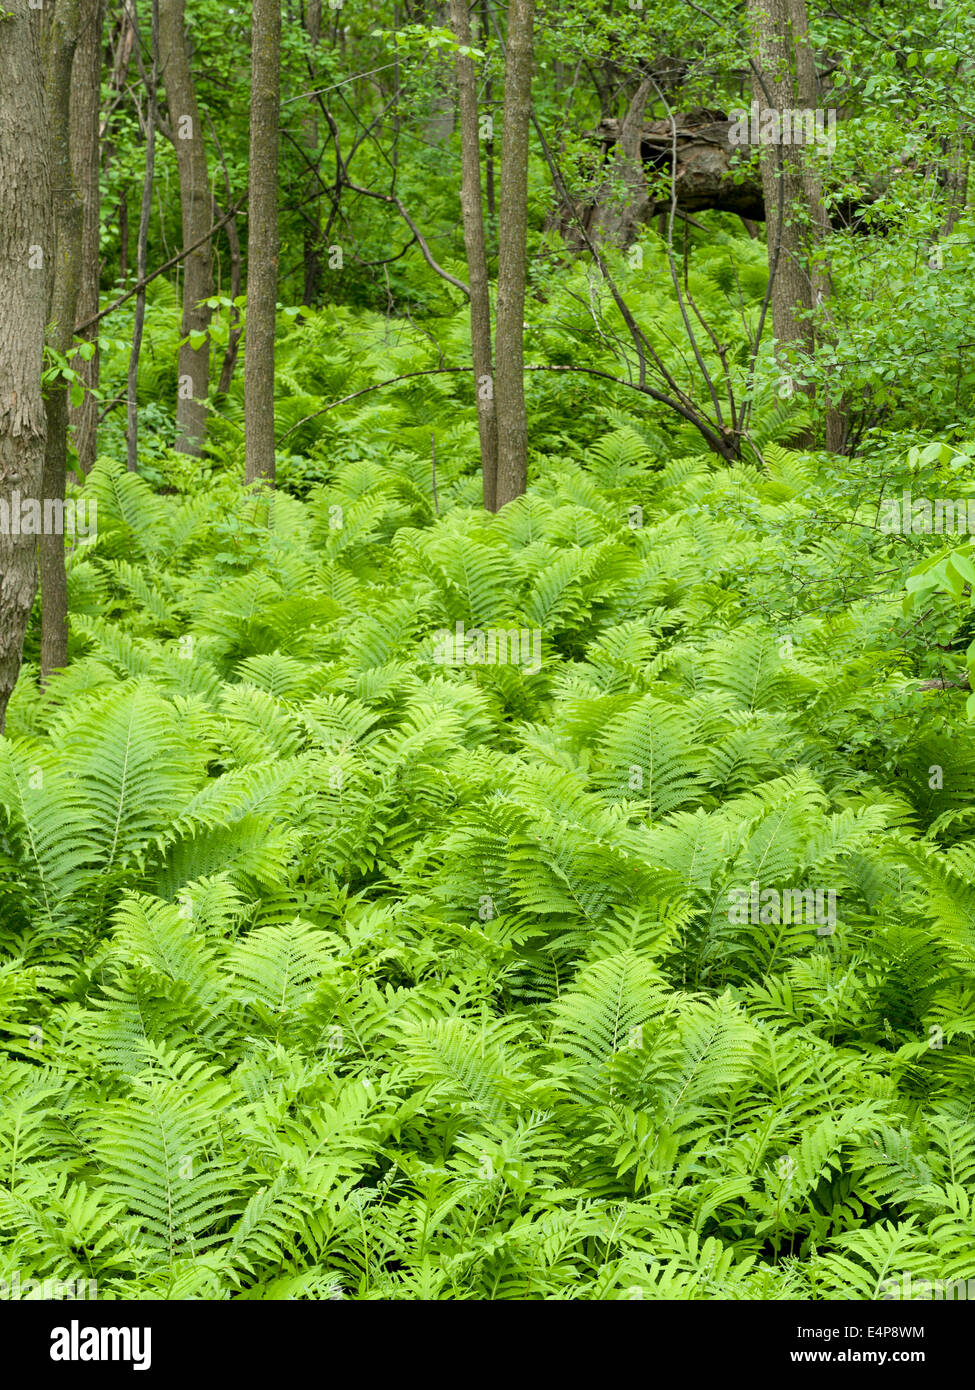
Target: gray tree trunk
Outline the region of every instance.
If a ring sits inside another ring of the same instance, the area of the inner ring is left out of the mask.
[[[65,357],[73,344],[81,258],[82,206],[73,181],[69,116],[73,64],[79,24],[79,0],[58,0],[45,37],[47,123],[50,141],[54,227],[54,275],[48,339],[55,352]],[[59,378],[46,392],[47,431],[42,486],[44,527],[38,541],[40,581],[42,598],[41,679],[45,683],[53,670],[67,666],[68,613],[63,515],[66,485],[68,413],[67,383]]]
[[[136,282],[141,286],[136,296],[133,323],[133,338],[129,357],[127,389],[127,470],[135,473],[138,469],[138,412],[137,391],[138,371],[145,320],[146,294],[144,283],[147,272],[148,239],[155,171],[155,141],[157,121],[158,62],[159,46],[159,11],[158,0],[152,0],[151,21],[151,69],[147,79],[145,171],[137,243]],[[133,23],[137,24],[133,10]]]
[[[525,492],[527,484],[527,422],[524,389],[523,352],[523,328],[527,264],[527,188],[533,49],[533,0],[511,0],[508,11],[498,237],[498,277],[495,385],[498,438],[498,461],[496,503],[498,509]]]
[[[253,0],[250,129],[247,297],[245,343],[245,474],[248,484],[261,480],[273,486],[275,474],[274,419],[274,354],[279,243],[277,195],[281,25],[280,0]]]
[[[304,216],[306,220],[303,235],[304,275],[303,303],[310,307],[317,303],[321,294],[322,280],[321,208],[321,190],[317,170],[319,136],[318,109],[316,99],[311,97],[303,123],[303,141],[308,158],[317,168],[309,170],[306,185]],[[308,0],[305,16],[305,28],[311,47],[317,51],[321,38],[321,0]],[[317,69],[314,65],[310,69],[310,86],[314,88]]]
[[[813,349],[811,324],[799,316],[812,308],[812,292],[808,264],[808,245],[801,218],[807,208],[806,185],[801,148],[776,143],[762,146],[761,162],[770,270],[773,279],[770,302],[774,336],[782,352],[783,372],[791,348],[805,354]],[[758,102],[760,124],[766,110],[781,111],[799,106],[796,58],[790,20],[791,0],[749,0],[749,18],[758,73],[754,86],[754,99]]]
[[[41,381],[53,243],[51,219],[50,146],[46,136],[42,58],[42,12],[30,8],[27,0],[3,0],[8,16],[0,24],[0,731],[4,724],[8,702],[20,668],[24,637],[37,585],[35,535],[19,535],[20,505],[23,498],[40,499],[46,427]]]
[[[641,135],[646,107],[652,91],[652,82],[647,78],[640,82],[619,128],[619,138],[610,165],[612,180],[607,197],[599,199],[592,229],[596,237],[603,236],[620,246],[628,246],[633,239],[640,223],[645,220],[651,204],[642,155]]]
[[[451,87],[451,77],[447,59],[441,57],[441,50],[436,50],[436,63],[433,75],[434,88],[429,116],[424,127],[424,139],[429,145],[446,146],[453,136],[456,112]],[[449,4],[435,3],[430,7],[428,23],[437,27],[445,27],[449,22]]]
[[[479,133],[476,76],[472,58],[457,54],[457,73],[462,154],[461,201],[470,294],[471,329],[484,505],[489,510],[495,510],[497,475],[497,425],[494,391],[490,294],[485,243],[480,170]],[[451,0],[451,24],[459,45],[471,46],[471,33],[466,0]]]
[[[159,31],[161,76],[166,89],[170,128],[176,154],[179,178],[183,245],[194,246],[205,236],[211,224],[212,202],[203,132],[186,45],[185,20],[185,0],[160,0]],[[179,348],[176,451],[199,456],[206,438],[210,345],[208,335],[197,348],[185,340]],[[184,340],[190,333],[207,333],[212,313],[203,302],[214,294],[211,241],[205,240],[184,259],[181,335]]]
[[[77,322],[87,322],[97,314],[99,306],[100,263],[100,98],[105,0],[80,0],[78,39],[72,70],[70,102],[70,130],[71,158],[75,187],[82,204],[81,252],[78,283]],[[95,343],[94,355],[86,361],[79,360],[74,364],[88,388],[81,406],[69,406],[69,418],[81,468],[87,474],[93,466],[97,455],[98,403],[92,391],[97,390],[100,373],[100,360],[97,346],[98,329],[96,325],[79,336]]]
[[[815,55],[810,41],[805,0],[788,0],[791,38],[795,53],[797,97],[800,109],[816,110],[820,100],[815,64]],[[822,244],[830,230],[821,182],[810,160],[803,159],[803,183],[810,224],[810,252]],[[821,314],[820,337],[829,330],[832,283],[828,268],[820,259],[810,259],[810,297],[812,304]],[[845,424],[842,412],[835,404],[826,401],[825,446],[829,452],[841,452],[845,435]]]
[[[219,395],[226,396],[229,391],[236,363],[242,331],[240,311],[236,304],[242,293],[242,262],[240,244],[235,217],[231,217],[224,228],[227,238],[230,255],[230,298],[233,303],[229,318],[229,334],[221,368],[217,390]],[[214,221],[219,220],[220,213],[214,201]],[[230,202],[231,192],[228,182],[227,197]]]
[[[815,346],[814,329],[810,314],[814,307],[828,307],[831,289],[828,273],[813,261],[813,252],[826,234],[827,224],[820,186],[802,145],[763,144],[761,162],[771,285],[772,328],[783,378],[792,380],[792,365],[811,355]],[[753,85],[761,122],[766,110],[814,109],[818,103],[814,58],[809,39],[805,0],[748,0],[748,15],[757,74]],[[843,435],[843,422],[839,411],[828,404],[826,424],[827,448],[839,450]]]
[[[493,236],[493,226],[496,215],[495,182],[495,143],[492,135],[484,140],[485,170],[485,194],[489,233]],[[486,48],[488,43],[492,25],[491,0],[480,0],[480,25],[481,41],[478,46]],[[490,114],[493,104],[493,84],[489,77],[484,84],[484,104]]]

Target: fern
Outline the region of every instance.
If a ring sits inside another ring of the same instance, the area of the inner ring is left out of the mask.
[[[786,448],[797,413],[766,401],[753,419],[756,462],[716,467],[689,437],[593,404],[597,427],[579,445],[558,426],[560,382],[537,383],[544,425],[528,494],[494,516],[479,508],[475,430],[450,379],[422,391],[376,393],[307,425],[275,499],[243,496],[218,445],[205,487],[173,463],[180,490],[163,496],[107,458],[83,486],[99,502],[99,531],[73,559],[71,664],[43,687],[25,664],[0,747],[0,1265],[95,1280],[104,1298],[876,1299],[892,1278],[964,1276],[972,1219],[975,1006],[968,724],[905,689],[906,654],[894,649],[886,600],[829,606],[847,543],[816,521],[825,486],[811,455]],[[411,364],[430,349],[395,319],[363,318],[364,352],[337,350],[325,325],[348,321],[333,307],[283,341],[279,423],[389,373],[386,351]],[[541,670],[433,661],[434,633],[455,623],[543,630]],[[835,932],[805,921],[733,919],[730,894],[758,889],[836,892]],[[437,433],[437,508],[430,478],[429,423]],[[459,308],[445,330],[460,342],[470,329]],[[221,408],[239,415],[239,385]]]

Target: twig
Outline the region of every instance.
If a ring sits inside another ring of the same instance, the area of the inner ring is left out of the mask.
[[[111,304],[83,323],[75,326],[75,335],[81,335],[117,309],[142,290],[153,280],[180,262],[200,246],[211,239],[215,233],[233,218],[246,201],[247,197],[246,192],[231,209],[201,237],[140,280]]]
[[[420,370],[385,379],[338,399],[300,419],[280,436],[276,442],[278,446],[301,426],[342,405],[367,394],[401,382],[430,375],[472,373],[474,364],[463,366],[445,366]],[[524,371],[581,374],[588,375],[634,391],[653,400],[673,407],[673,403],[654,388],[618,377],[607,371],[571,364],[525,364]]]

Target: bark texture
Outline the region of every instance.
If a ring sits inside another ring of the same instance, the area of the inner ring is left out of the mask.
[[[248,287],[245,346],[245,466],[247,483],[262,481],[273,485],[275,473],[274,425],[274,352],[279,243],[277,197],[281,22],[280,0],[253,0],[252,23],[252,77],[250,119],[250,185],[248,227]]]
[[[75,188],[72,170],[69,114],[73,63],[78,33],[80,0],[58,0],[45,39],[47,121],[51,145],[50,153],[54,220],[54,275],[48,341],[59,356],[65,356],[73,344],[82,246],[82,205]],[[42,600],[41,677],[45,683],[53,670],[67,666],[68,623],[64,523],[67,459],[68,404],[67,384],[60,378],[49,387],[46,396],[47,429],[42,488],[43,531],[37,542]]]
[[[533,50],[533,0],[511,0],[508,12],[498,238],[498,278],[495,388],[498,436],[498,461],[496,503],[498,509],[525,492],[527,484],[527,421],[524,389],[523,344],[527,259],[527,186]]]
[[[809,353],[813,346],[812,325],[800,316],[813,308],[813,290],[808,261],[812,229],[804,224],[809,215],[807,179],[802,147],[771,144],[762,146],[761,164],[771,282],[770,302],[774,336],[781,354],[784,373],[792,352]],[[796,48],[797,38],[793,31],[794,0],[749,0],[748,10],[757,70],[754,91],[761,119],[768,109],[780,112],[800,106]]]
[[[305,206],[303,210],[303,243],[304,277],[303,303],[310,308],[319,302],[322,286],[321,185],[318,174],[319,132],[317,99],[313,96],[309,101],[308,110],[303,122],[303,140],[307,157],[311,164],[305,184]],[[305,28],[311,49],[317,50],[321,40],[321,0],[308,0],[305,13]],[[317,69],[313,62],[310,66],[310,87],[314,88]]]
[[[611,190],[608,197],[600,199],[591,230],[625,246],[632,241],[638,226],[651,212],[651,197],[647,181],[642,148],[643,116],[653,87],[649,78],[640,82],[622,122],[612,122],[616,127],[616,139],[610,156]],[[668,131],[668,144],[672,142]]]
[[[217,389],[220,396],[226,396],[229,391],[235,369],[242,332],[240,311],[235,302],[230,311],[230,320],[228,340],[223,359]],[[230,297],[233,302],[240,298],[242,291],[242,259],[236,217],[230,217],[224,227],[230,254]],[[214,220],[218,220],[222,215],[214,202]],[[229,200],[230,190],[228,185],[227,195]]]
[[[136,278],[140,288],[136,296],[133,324],[133,338],[129,359],[127,390],[127,470],[135,473],[138,469],[138,406],[137,395],[138,371],[145,320],[146,294],[144,285],[147,271],[148,236],[152,205],[155,169],[156,105],[158,74],[158,43],[159,11],[158,0],[152,0],[151,39],[152,67],[148,76],[145,124],[145,170],[137,244]]]
[[[197,348],[185,340],[179,349],[177,407],[177,451],[200,456],[206,436],[210,358],[209,327],[211,312],[203,301],[213,296],[212,244],[205,236],[211,224],[211,201],[206,150],[187,48],[185,26],[185,0],[160,0],[159,32],[161,76],[166,89],[169,123],[177,160],[179,180],[183,246],[197,246],[183,261],[183,284],[181,338],[200,333],[207,335]]]
[[[0,22],[0,731],[4,724],[8,702],[20,668],[24,637],[36,589],[36,537],[18,534],[21,498],[40,498],[46,429],[41,380],[52,253],[50,149],[46,134],[41,46],[42,13],[29,7],[28,0],[3,0],[9,17]]]
[[[492,134],[484,139],[486,211],[489,223],[492,228],[496,217],[495,177],[495,143]],[[490,0],[480,0],[480,25],[481,43],[485,45],[492,30],[493,16]],[[484,102],[487,114],[491,114],[493,109],[493,84],[489,76],[484,83]]]
[[[494,388],[490,294],[485,241],[481,187],[476,75],[472,58],[458,54],[457,74],[462,155],[461,202],[470,295],[471,331],[481,460],[484,507],[493,512],[496,502],[498,440]],[[471,33],[466,0],[451,0],[451,24],[458,43],[470,47]]]
[[[773,332],[783,377],[792,377],[792,367],[815,350],[815,329],[810,314],[815,307],[828,311],[831,288],[828,272],[816,253],[828,230],[820,184],[804,145],[769,144],[763,145],[761,163],[771,285],[770,298]],[[805,0],[749,0],[748,12],[753,44],[755,69],[754,96],[759,106],[760,120],[766,110],[815,109],[819,102],[813,52],[810,45]],[[843,440],[843,420],[836,406],[827,402],[826,446],[838,452]]]
[[[95,317],[99,307],[100,269],[100,97],[105,0],[80,0],[78,37],[72,70],[70,104],[70,147],[75,189],[81,202],[82,216],[77,308],[77,321],[83,323]],[[87,474],[93,467],[97,453],[98,403],[91,391],[97,390],[100,372],[97,325],[79,335],[95,343],[94,355],[87,361],[76,360],[75,366],[89,389],[80,407],[69,406],[69,417],[80,467]]]

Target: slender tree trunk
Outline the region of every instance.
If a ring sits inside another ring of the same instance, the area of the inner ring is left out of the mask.
[[[212,204],[203,132],[187,50],[185,27],[185,0],[160,0],[159,27],[161,72],[167,95],[169,123],[176,153],[179,178],[183,245],[189,247],[201,242],[183,261],[183,288],[181,337],[185,340],[191,334],[206,334],[199,346],[183,340],[179,350],[176,451],[199,456],[206,438],[210,348],[208,332],[211,312],[204,302],[214,294],[211,241],[203,240],[211,223]]]
[[[213,196],[212,213],[214,223],[222,222],[227,241],[230,258],[230,297],[232,304],[229,313],[228,338],[222,362],[217,389],[218,395],[225,397],[229,391],[236,363],[243,330],[240,309],[238,302],[242,294],[242,258],[236,214],[224,221],[225,215]],[[217,149],[223,176],[226,202],[228,210],[233,206],[234,200],[230,175],[222,149],[217,140]]]
[[[159,15],[158,0],[152,0],[152,62],[147,100],[145,172],[138,238],[136,279],[139,284],[146,278],[148,235],[152,203],[155,162],[156,103],[158,76],[159,34]],[[138,417],[137,388],[138,370],[145,319],[146,292],[143,286],[136,295],[133,328],[133,338],[128,367],[127,432],[127,469],[134,472],[138,470]]]
[[[54,276],[48,342],[59,355],[66,356],[73,343],[81,259],[82,209],[72,174],[70,130],[70,103],[73,64],[79,24],[79,0],[58,0],[45,40],[47,121],[50,140],[55,252]],[[42,598],[41,679],[45,683],[53,670],[66,666],[68,626],[64,523],[67,458],[68,406],[67,383],[61,379],[51,385],[46,394],[47,429],[42,488],[42,530],[38,542],[40,581]]]
[[[641,137],[646,107],[654,85],[648,77],[640,82],[620,126],[620,137],[609,165],[613,178],[605,198],[599,198],[592,229],[595,237],[605,236],[620,246],[627,247],[635,237],[638,225],[644,220],[651,205],[641,148]],[[668,217],[662,212],[660,224],[662,239],[667,239]]]
[[[495,186],[495,147],[493,135],[485,139],[485,193],[488,222],[492,236],[496,213]],[[491,13],[490,0],[480,0],[481,46],[486,49],[491,29]],[[488,114],[492,113],[493,85],[489,77],[485,82],[484,99]]]
[[[253,0],[250,129],[247,303],[245,350],[245,432],[246,482],[262,480],[273,486],[275,474],[274,426],[274,354],[279,243],[277,192],[281,25],[280,0]]]
[[[812,308],[811,284],[807,264],[807,243],[801,220],[806,204],[806,187],[801,148],[779,142],[762,145],[761,164],[770,270],[773,280],[770,300],[774,334],[785,365],[790,348],[806,354],[813,348],[811,323],[800,316]],[[756,64],[761,76],[755,83],[754,99],[758,102],[760,127],[766,110],[779,112],[799,106],[796,61],[790,22],[790,0],[749,0],[749,20],[752,30]]]
[[[121,283],[124,287],[128,277],[129,231],[128,202],[127,192],[124,190],[117,209],[119,233],[120,259],[119,271]]]
[[[527,483],[527,421],[524,390],[523,337],[527,263],[527,189],[533,48],[533,0],[510,0],[508,11],[499,216],[498,285],[495,388],[498,436],[497,508],[525,493]]]
[[[770,300],[776,351],[783,377],[792,381],[794,368],[811,355],[815,346],[814,327],[810,315],[815,307],[827,313],[831,287],[828,271],[813,258],[828,229],[820,185],[802,145],[785,144],[781,141],[763,145],[761,162],[770,273],[772,280]],[[761,128],[766,110],[814,109],[818,104],[814,57],[809,40],[805,0],[747,0],[757,74],[754,87]],[[837,452],[842,444],[844,429],[842,415],[834,405],[826,403],[826,447]]]
[[[110,90],[114,92],[120,91],[125,84],[135,43],[136,29],[134,0],[122,0],[121,13],[117,28],[110,83]]]
[[[828,265],[813,253],[823,245],[830,233],[829,220],[820,179],[811,160],[803,154],[803,184],[810,225],[809,248],[810,301],[820,315],[819,337],[824,338],[829,332],[832,295],[832,282]],[[814,110],[819,106],[820,96],[816,73],[814,52],[810,41],[805,0],[787,0],[792,43],[795,55],[797,96],[799,109]],[[828,452],[840,453],[845,439],[845,418],[837,403],[826,401],[825,428],[825,446]],[[815,346],[816,328],[814,323],[813,330]]]
[[[50,147],[46,133],[41,41],[42,13],[29,7],[28,0],[3,0],[7,16],[0,23],[0,731],[20,667],[24,638],[37,584],[36,537],[20,533],[21,501],[41,497],[46,426],[41,381],[52,249]]]
[[[319,301],[322,286],[321,205],[321,186],[314,170],[309,170],[305,193],[304,255],[304,281],[303,304],[313,306]],[[319,136],[316,99],[311,97],[303,125],[303,137],[307,156],[317,168]],[[312,50],[318,50],[321,37],[321,0],[307,0],[305,19],[305,27]],[[311,87],[315,86],[317,67],[310,64]]]
[[[472,58],[457,54],[457,73],[462,154],[461,201],[470,293],[471,334],[481,458],[484,507],[495,511],[497,475],[497,425],[494,394],[490,294],[486,255],[481,190],[476,76]],[[471,39],[467,0],[451,0],[451,21],[456,39],[460,45],[470,46]]]
[[[229,332],[218,384],[217,393],[225,397],[229,391],[237,359],[242,332],[239,309],[234,302],[229,312]],[[240,242],[235,217],[231,217],[224,226],[230,254],[230,299],[235,302],[242,293],[242,268]],[[214,221],[219,220],[222,215],[214,202]],[[227,196],[230,200],[230,188],[228,183]]]
[[[114,48],[112,60],[112,68],[108,86],[108,96],[110,105],[115,94],[121,91],[125,84],[134,48],[137,25],[133,0],[121,0],[121,11],[117,25],[112,31]],[[123,184],[117,207],[118,236],[120,265],[119,269],[120,281],[124,285],[128,277],[129,265],[129,237],[128,190]],[[111,116],[106,116],[104,122],[100,122],[99,135],[104,142],[102,148],[103,173],[107,176],[111,168],[116,152],[116,143],[111,137],[109,131]]]
[[[450,89],[450,82],[447,62],[438,48],[435,52],[436,64],[433,75],[434,90],[430,113],[424,129],[424,139],[431,145],[446,146],[453,134],[455,121],[455,106]],[[449,5],[444,3],[433,3],[430,8],[428,23],[442,28],[449,21]]]
[[[78,283],[77,318],[81,323],[97,315],[99,304],[100,274],[100,102],[105,0],[80,0],[78,40],[72,70],[70,102],[70,130],[71,158],[75,187],[82,204],[81,250]],[[98,388],[100,372],[97,325],[79,336],[95,343],[94,354],[86,361],[79,360],[74,364],[86,385],[86,394],[80,407],[69,406],[69,416],[80,466],[86,475],[93,467],[97,452],[98,402],[93,392]]]

